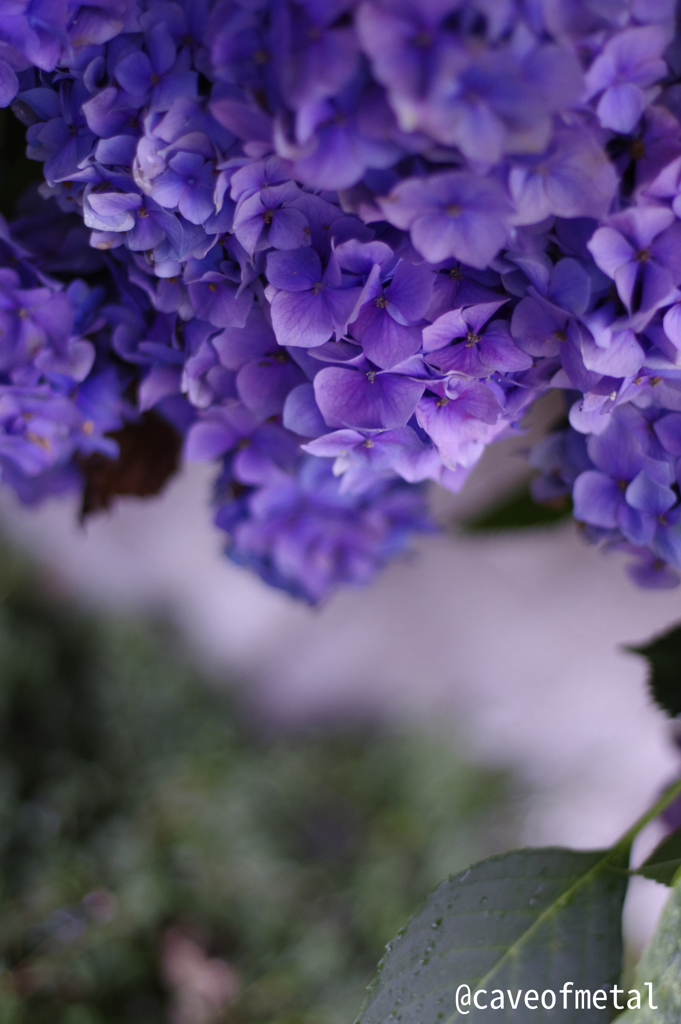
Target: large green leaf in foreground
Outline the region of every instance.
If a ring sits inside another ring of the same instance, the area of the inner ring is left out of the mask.
[[[630,1010],[617,1018],[616,1024],[678,1024],[681,1019],[681,884],[677,884],[672,892],[655,933],[645,951],[637,969],[637,986],[641,992],[642,1009]],[[653,1008],[649,1006],[648,991],[645,987],[646,982],[652,984]]]
[[[578,852],[557,848],[517,851],[486,860],[442,883],[389,946],[359,1017],[359,1024],[447,1024],[452,1021],[548,1021],[585,1024],[609,1019],[609,1010],[576,1009],[572,998],[566,1011],[559,996],[555,1010],[525,1008],[522,998],[516,1010],[510,1009],[506,998],[505,1012],[471,1008],[465,1017],[456,1010],[456,989],[463,984],[488,991],[488,1001],[494,989],[510,992],[553,989],[556,993],[567,980],[577,989],[603,989],[618,981],[621,968],[621,914],[627,879],[621,854],[610,851]]]
[[[666,885],[672,885],[676,874],[681,868],[681,827],[664,839],[635,873]]]

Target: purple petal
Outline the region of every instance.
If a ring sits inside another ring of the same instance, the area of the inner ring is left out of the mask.
[[[666,266],[662,266],[652,260],[648,263],[643,265],[642,272],[642,283],[640,309],[642,313],[647,312],[651,315],[656,310],[675,297],[675,282],[674,278]],[[619,282],[616,278],[617,285],[619,290]]]
[[[422,264],[416,265],[403,262],[396,269],[392,282],[386,290],[385,296],[391,303],[395,305],[404,318],[409,321],[418,321],[423,317],[431,299],[433,283],[433,273]]]
[[[148,57],[141,51],[135,51],[122,59],[116,66],[116,79],[124,90],[132,96],[137,98],[145,95],[151,90],[153,70]]]
[[[187,151],[181,151],[174,156],[169,162],[169,167],[178,174],[182,176],[186,181],[192,178],[196,179],[199,175],[204,165],[204,159],[201,154]]]
[[[623,494],[618,485],[614,480],[602,473],[590,470],[580,474],[575,483],[573,492],[574,510],[574,515],[577,520],[605,528],[614,529],[618,526],[617,515],[617,508],[623,500]]]
[[[617,510],[617,520],[619,528],[627,540],[636,545],[646,545],[651,541],[655,532],[656,523],[653,515],[635,509],[625,502],[621,502]]]
[[[658,420],[653,424],[653,428],[660,442],[666,451],[675,456],[681,456],[681,413],[675,412],[667,415]]]
[[[111,166],[131,167],[135,156],[137,141],[135,137],[130,135],[117,135],[110,138],[100,139],[95,150],[95,158],[99,163]]]
[[[489,376],[490,368],[482,357],[480,346],[476,343],[469,343],[461,341],[454,345],[444,348],[438,352],[431,353],[427,358],[427,363],[443,373],[455,373],[477,378]]]
[[[648,425],[639,412],[630,406],[621,406],[615,413],[608,424],[607,429],[598,435],[592,436],[588,442],[588,454],[597,467],[616,479],[628,483],[645,465],[644,447],[648,437]]]
[[[307,221],[302,212],[291,208],[273,210],[268,238],[269,244],[279,250],[291,250],[309,244],[306,232],[308,228]]]
[[[234,446],[239,441],[239,435],[222,421],[213,421],[207,420],[195,422],[190,428],[186,438],[184,452],[186,458],[190,461],[211,461],[223,454]]]
[[[146,38],[151,64],[156,75],[160,77],[170,71],[176,59],[176,48],[168,24],[162,21],[156,23],[148,33]]]
[[[511,320],[511,333],[519,348],[531,355],[538,356],[554,356],[559,352],[561,341],[567,340],[566,327],[566,316],[549,305],[529,296],[522,299],[513,312]]]
[[[259,309],[255,308],[250,313],[245,327],[229,327],[214,336],[210,341],[217,352],[222,365],[231,370],[238,370],[249,361],[275,351],[277,343],[272,330]]]
[[[153,199],[163,207],[167,209],[174,209],[177,205],[180,198],[186,188],[186,181],[181,175],[171,170],[169,170],[155,178],[152,186],[151,195]]]
[[[165,75],[158,84],[154,86],[149,109],[152,113],[156,112],[163,113],[169,110],[179,101],[198,97],[198,73],[191,71],[177,72]]]
[[[326,367],[317,374],[314,381],[314,388],[317,404],[327,424],[333,427],[349,426],[359,428],[389,428],[405,426],[412,415],[426,385],[397,375],[371,372],[367,373],[338,367]]]
[[[314,249],[306,248],[287,251],[270,252],[267,257],[266,272],[268,280],[274,287],[289,292],[299,292],[308,290],[321,281],[322,275],[322,268],[320,258]]]
[[[15,72],[6,61],[0,58],[0,107],[7,107],[12,101],[18,92],[19,86],[19,82]]]
[[[681,223],[676,222],[656,237],[650,246],[651,256],[668,270],[672,278],[674,284],[679,284],[681,280]]]
[[[300,292],[279,291],[274,297],[271,305],[272,325],[279,345],[311,348],[324,344],[333,335],[334,323],[323,293],[314,294],[310,291]],[[270,252],[270,256],[279,254]],[[300,250],[304,252],[311,250]]]
[[[295,387],[287,396],[284,406],[282,420],[284,427],[293,433],[303,437],[316,437],[325,432],[327,427],[316,403],[313,384],[306,382]]]
[[[380,309],[369,301],[353,324],[353,334],[361,343],[366,356],[374,363],[384,369],[395,366],[420,350],[421,345],[422,331],[420,327],[406,326],[395,322],[386,309]]]
[[[483,361],[487,364],[488,368],[500,372],[515,372],[530,368],[533,361],[531,356],[520,350],[513,341],[506,321],[496,320],[487,326],[480,342],[480,351]]]
[[[589,370],[608,376],[617,378],[636,375],[645,362],[645,355],[633,331],[625,330],[613,335],[610,345],[606,348],[600,347],[587,336],[583,334],[581,342],[581,351],[585,367]]]
[[[651,545],[656,554],[676,568],[681,570],[681,527],[677,524],[672,526],[661,526],[656,531]]]
[[[305,381],[305,375],[283,349],[270,356],[249,362],[239,370],[236,380],[237,391],[244,404],[257,416],[263,419],[282,412],[287,394],[294,388]],[[284,362],[279,360],[284,357]]]
[[[417,419],[419,424],[428,434],[436,446],[446,466],[452,467],[472,465],[479,459],[487,442],[491,439],[502,410],[497,398],[487,386],[475,383],[465,385],[466,390],[450,399],[423,398],[417,408]]]
[[[188,285],[189,296],[195,310],[200,312],[201,317],[217,327],[243,327],[253,306],[253,295],[249,289],[245,289],[238,295],[236,287],[226,283],[219,274],[212,274],[215,280],[195,282]]]
[[[138,403],[140,410],[144,411],[150,409],[163,399],[172,395],[179,394],[181,386],[181,370],[173,367],[159,365],[152,368],[148,375],[141,382],[138,389]]]
[[[468,325],[463,318],[462,311],[458,309],[454,309],[443,314],[432,324],[423,329],[423,348],[425,352],[433,352],[445,347],[452,340],[465,337],[468,332]]]
[[[597,229],[587,246],[599,268],[612,279],[620,268],[635,261],[635,251],[631,244],[618,231],[608,226]]]
[[[114,216],[122,212],[139,208],[142,203],[142,199],[140,195],[132,193],[101,193],[91,192],[87,198],[88,202],[92,208],[99,216],[110,217]]]
[[[344,454],[353,447],[364,443],[365,439],[364,435],[355,430],[349,429],[342,429],[325,434],[302,446],[303,450],[318,457],[337,457]]]
[[[651,479],[646,472],[642,470],[634,478],[628,486],[625,493],[627,504],[640,511],[649,513],[655,516],[665,512],[674,505],[676,498],[672,490]]]
[[[332,319],[337,336],[346,332],[349,321],[355,314],[358,302],[362,294],[362,288],[357,287],[353,288],[328,288],[322,293]]]
[[[549,298],[557,305],[577,315],[583,314],[587,310],[590,294],[590,281],[587,271],[576,259],[567,258],[559,261],[555,266],[551,275],[549,290]]]
[[[272,122],[270,117],[257,108],[250,108],[241,102],[227,98],[212,100],[210,107],[211,112],[217,121],[239,138],[244,139],[271,142],[272,136]]]
[[[197,184],[193,187],[187,187],[180,196],[178,202],[179,211],[191,224],[202,225],[215,210],[212,193]]]
[[[414,246],[431,263],[438,263],[452,257],[480,270],[485,269],[503,246],[508,236],[508,231],[501,218],[491,217],[475,212],[464,211],[459,214],[448,216],[441,212],[418,217],[412,225],[411,235]]]
[[[475,333],[479,333],[490,318],[507,300],[499,300],[494,302],[477,304],[472,305],[465,309],[462,314],[465,321],[471,330]]]
[[[639,87],[627,82],[614,85],[605,90],[597,106],[597,113],[602,126],[627,135],[633,130],[641,115],[644,103],[644,95]]]

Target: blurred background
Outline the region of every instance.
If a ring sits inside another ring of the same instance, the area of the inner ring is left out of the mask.
[[[668,724],[647,696],[644,661],[623,648],[661,631],[681,616],[677,592],[638,592],[624,577],[621,559],[588,548],[569,519],[538,524],[527,498],[521,438],[491,448],[462,495],[432,494],[443,534],[423,539],[368,588],[338,592],[323,608],[307,609],[224,560],[207,510],[211,469],[189,465],[154,499],[121,498],[111,511],[79,523],[75,498],[26,510],[5,492],[0,499],[0,528],[3,532],[0,667],[0,1020],[20,1024],[134,1021],[203,1024],[213,1020],[350,1023],[385,944],[440,879],[477,859],[521,845],[569,845],[585,849],[612,843],[680,768]],[[654,883],[635,880],[625,912],[629,958],[634,959],[653,928],[667,891]],[[639,859],[660,835],[655,824],[639,839]]]

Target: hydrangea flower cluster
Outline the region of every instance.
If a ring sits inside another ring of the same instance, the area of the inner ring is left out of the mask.
[[[229,554],[269,581],[315,602],[339,582],[361,582],[403,544],[410,530],[429,528],[421,491],[427,480],[458,491],[488,443],[520,431],[519,421],[535,398],[549,388],[563,389],[570,399],[569,430],[548,438],[532,455],[542,499],[574,492],[575,513],[591,537],[635,551],[637,579],[669,586],[681,571],[681,529],[677,461],[681,452],[681,68],[672,0],[94,0],[12,0],[0,17],[1,97],[27,125],[28,155],[44,162],[44,196],[81,215],[94,249],[105,252],[126,300],[109,311],[111,366],[134,368],[138,410],[159,410],[183,430],[187,458],[222,462],[216,492],[217,524],[229,532]]]
[[[118,452],[117,444],[109,435],[137,413],[123,395],[132,374],[111,362],[105,288],[91,288],[83,280],[75,279],[66,287],[41,271],[25,249],[12,238],[0,217],[0,468],[3,480],[13,488],[24,503],[33,503],[49,495],[66,491],[79,482],[78,463],[97,453],[114,459]]]

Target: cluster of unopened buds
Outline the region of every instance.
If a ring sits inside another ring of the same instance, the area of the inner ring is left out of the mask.
[[[28,156],[45,164],[39,209],[10,226],[2,240],[0,283],[0,460],[3,478],[26,501],[82,484],[92,453],[115,459],[124,425],[154,414],[181,433],[189,460],[219,460],[215,522],[228,533],[227,553],[271,583],[314,602],[338,584],[364,582],[418,530],[431,529],[424,492],[427,480],[457,491],[490,442],[521,432],[520,421],[535,398],[552,388],[566,393],[569,424],[540,443],[531,454],[538,500],[573,496],[575,514],[592,538],[632,551],[635,579],[649,586],[675,585],[681,565],[681,165],[681,52],[671,0],[92,0],[5,0],[0,11],[0,98],[27,126]]]

